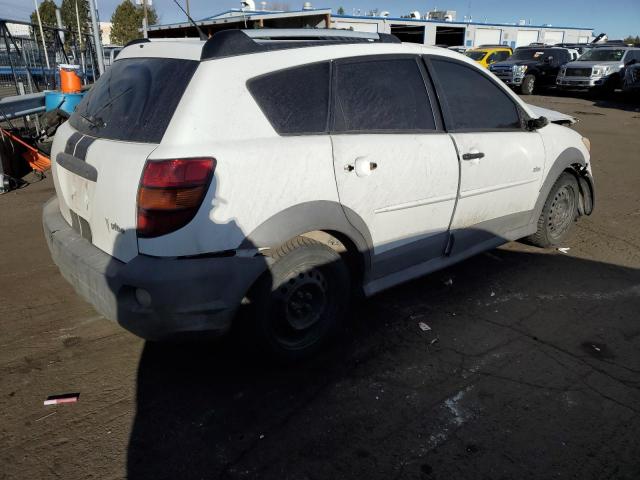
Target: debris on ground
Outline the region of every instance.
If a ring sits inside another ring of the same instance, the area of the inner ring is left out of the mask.
[[[496,295],[494,291],[491,291],[490,296],[493,297]]]
[[[559,247],[556,249],[562,253],[567,254],[570,249],[570,247]]]
[[[431,327],[427,324],[424,322],[419,322],[418,324],[419,328],[423,331],[430,331],[431,329]]]
[[[450,278],[444,281],[444,285],[449,286],[450,286],[454,283],[453,282],[452,278]]]
[[[39,418],[34,421],[37,422],[38,422],[56,414],[57,412],[58,411],[54,411],[50,413]]]
[[[437,337],[433,339],[430,343],[430,345],[432,345],[438,342],[439,341],[439,337]]]
[[[67,393],[69,394],[53,395],[49,396],[44,402],[44,405],[54,405],[66,403],[75,403],[79,400],[80,393]]]

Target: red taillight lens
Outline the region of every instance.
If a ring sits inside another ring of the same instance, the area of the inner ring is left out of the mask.
[[[138,192],[138,199],[137,234],[141,237],[155,237],[172,232],[182,227],[192,220],[201,204],[215,169],[215,158],[195,158],[154,161],[148,161],[145,166]]]

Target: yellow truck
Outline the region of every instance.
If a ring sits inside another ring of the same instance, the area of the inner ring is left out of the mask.
[[[514,53],[510,47],[502,45],[480,45],[482,46],[467,50],[464,54],[484,67],[487,68],[494,63],[506,60]]]

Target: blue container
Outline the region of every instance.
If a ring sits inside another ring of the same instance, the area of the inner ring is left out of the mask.
[[[45,108],[47,112],[58,108],[70,114],[74,112],[75,108],[79,104],[85,93],[63,93],[55,91],[47,91],[45,94]]]

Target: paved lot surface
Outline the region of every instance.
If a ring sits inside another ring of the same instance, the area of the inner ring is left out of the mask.
[[[596,214],[579,222],[567,255],[514,243],[428,277],[377,296],[357,309],[346,337],[330,351],[306,365],[273,367],[228,341],[217,345],[181,346],[148,345],[99,317],[90,307],[78,299],[51,262],[39,227],[41,204],[54,193],[50,178],[0,198],[0,478],[131,479],[208,479],[243,478],[286,479],[390,478],[433,479],[521,479],[525,478],[640,479],[640,109],[583,99],[535,96],[530,102],[577,116],[582,121],[574,128],[591,138],[598,197]],[[78,404],[43,407],[46,395],[81,391]],[[424,320],[433,330],[424,333],[417,324]]]

